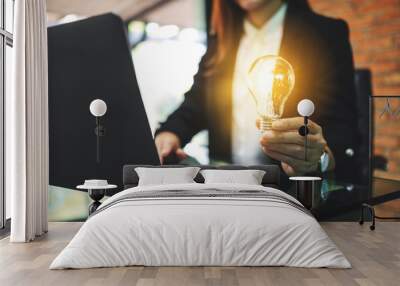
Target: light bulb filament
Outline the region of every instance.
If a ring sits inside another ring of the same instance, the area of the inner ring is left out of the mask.
[[[295,78],[293,69],[289,63],[281,57],[273,55],[268,55],[256,59],[250,67],[247,77],[248,89],[256,104],[258,115],[264,120],[269,122],[262,125],[265,126],[270,127],[272,121],[282,117],[284,110],[284,106],[294,86],[294,82]]]

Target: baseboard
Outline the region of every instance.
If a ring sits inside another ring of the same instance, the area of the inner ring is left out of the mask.
[[[11,220],[11,218],[10,218],[6,220],[4,228],[1,228],[0,231],[0,239],[2,239],[8,236],[9,236],[10,232]]]

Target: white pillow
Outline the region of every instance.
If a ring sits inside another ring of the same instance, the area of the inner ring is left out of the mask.
[[[199,167],[190,167],[168,168],[154,168],[138,167],[134,169],[137,173],[139,178],[138,186],[154,185],[177,184],[190,183],[195,183],[194,180],[200,169]]]
[[[266,172],[261,170],[221,170],[207,169],[200,172],[204,178],[206,183],[231,183],[242,184],[257,185],[261,185],[263,177]]]

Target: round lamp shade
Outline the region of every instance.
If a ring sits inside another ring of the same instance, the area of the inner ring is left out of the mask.
[[[315,108],[314,104],[311,100],[307,99],[302,99],[298,104],[297,109],[299,114],[304,117],[306,116],[309,117],[314,113]]]
[[[104,115],[105,114],[107,110],[107,106],[105,102],[103,100],[99,99],[96,99],[92,101],[90,105],[90,111],[92,115],[96,117],[100,117]]]

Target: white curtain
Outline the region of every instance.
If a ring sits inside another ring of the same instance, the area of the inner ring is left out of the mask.
[[[46,0],[15,0],[14,43],[14,53],[13,92],[6,99],[6,187],[11,189],[11,233],[10,242],[28,242],[47,231],[48,225],[47,219],[48,183],[48,99],[47,66],[47,39],[46,16]]]

